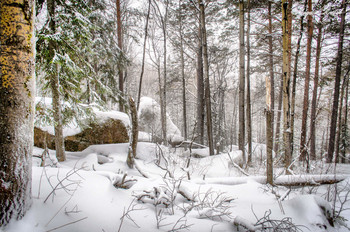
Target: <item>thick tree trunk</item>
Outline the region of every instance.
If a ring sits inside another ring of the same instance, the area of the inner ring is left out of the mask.
[[[309,167],[309,162],[307,146],[306,142],[307,130],[308,108],[309,110],[309,94],[310,76],[311,54],[312,39],[313,33],[313,29],[312,8],[312,1],[310,0],[306,0],[308,3],[308,31],[307,44],[306,65],[305,75],[304,92],[303,106],[302,121],[301,133],[300,150],[300,155],[299,160],[302,161],[307,161],[307,167]]]
[[[313,93],[311,109],[310,128],[310,159],[312,160],[316,160],[316,118],[317,98],[318,87],[319,77],[319,68],[320,60],[321,44],[323,25],[323,20],[324,14],[322,10],[320,21],[318,25],[318,34],[317,38],[316,55],[315,73],[314,78]]]
[[[209,76],[209,67],[208,54],[207,41],[205,15],[204,3],[203,0],[199,0],[200,16],[201,24],[200,22],[201,27],[202,37],[203,59],[204,76],[205,84],[205,99],[206,103],[207,131],[207,137],[209,148],[209,153],[210,155],[214,155],[213,133],[212,126],[211,105],[210,83]]]
[[[244,5],[243,0],[240,0],[239,3],[239,37],[240,46],[239,51],[240,56],[239,58],[239,62],[240,66],[239,67],[239,100],[239,143],[238,141],[239,150],[241,150],[243,154],[244,163],[246,163],[245,150],[245,52],[244,31]]]
[[[120,50],[120,52],[123,52],[122,32],[121,11],[120,0],[116,0],[117,18],[117,30],[118,42],[118,46]],[[122,62],[119,62],[118,66],[119,84],[120,97],[119,98],[119,110],[122,112],[124,112],[124,105],[125,103],[123,99],[124,89],[124,84],[123,71]]]
[[[285,160],[285,169],[287,174],[290,173],[290,167],[292,159],[292,147],[290,122],[291,118],[290,111],[290,78],[288,56],[289,52],[288,47],[288,33],[287,27],[288,23],[287,10],[288,4],[286,0],[282,0],[282,20],[283,52],[283,64],[282,68],[283,78],[283,141]]]
[[[344,37],[345,23],[345,19],[347,2],[348,1],[344,0],[342,2],[342,10],[340,26],[339,38],[338,47],[337,60],[336,71],[335,82],[333,100],[332,112],[330,128],[329,143],[328,147],[327,160],[328,163],[331,163],[333,159],[333,156],[335,145],[336,128],[337,122],[339,99],[340,83],[341,71],[343,52],[343,43]]]
[[[142,88],[143,74],[144,76],[145,59],[146,45],[148,34],[148,27],[150,14],[151,4],[151,0],[148,0],[148,10],[146,18],[145,32],[143,44],[143,53],[142,60],[141,71],[139,83],[138,95],[137,104],[137,109],[139,108],[141,95]]]
[[[13,0],[0,1],[0,4],[0,85],[0,206],[0,227],[4,228],[13,219],[18,219],[22,218],[31,205],[31,176],[32,164],[31,164],[33,144],[33,126],[35,87],[34,65],[35,55],[34,18],[35,11],[33,0],[25,0],[20,2]]]
[[[59,66],[60,65],[56,64],[56,68],[54,72],[51,73],[50,85],[52,93],[52,103],[54,123],[55,138],[55,142],[56,156],[58,161],[61,162],[66,160],[64,144],[63,131],[62,115],[61,108],[61,102],[59,88],[60,85],[59,80]],[[48,0],[47,2],[48,12],[51,19],[49,23],[50,32],[52,35],[56,33],[55,16],[55,0]],[[54,41],[50,39],[49,44],[49,50],[51,57],[51,61],[54,55],[56,49],[56,45]]]
[[[248,12],[247,13],[247,94],[246,92],[247,98],[246,96],[247,104],[246,112],[247,122],[247,136],[248,156],[248,164],[251,164],[252,160],[252,132],[251,111],[251,103],[250,82],[250,0],[248,0],[247,7]]]
[[[342,115],[343,103],[345,88],[347,77],[344,77],[343,79],[340,96],[340,102],[338,116],[338,127],[336,136],[335,147],[335,162],[338,163],[339,163],[339,159],[340,141],[342,126]]]

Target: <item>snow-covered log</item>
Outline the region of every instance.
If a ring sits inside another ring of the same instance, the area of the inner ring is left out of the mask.
[[[274,185],[289,186],[314,186],[326,184],[334,184],[344,180],[350,176],[346,175],[302,175],[298,176],[294,175],[284,175],[277,177],[274,181]],[[247,177],[232,177],[212,178],[208,178],[205,180],[193,180],[198,184],[212,184],[233,185],[244,184],[251,180],[263,184],[267,184],[266,176],[251,176]]]

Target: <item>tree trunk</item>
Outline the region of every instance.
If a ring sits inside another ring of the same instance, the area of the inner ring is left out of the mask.
[[[294,63],[294,67],[292,84],[291,99],[291,119],[290,123],[291,133],[291,140],[292,144],[293,144],[294,138],[294,123],[295,109],[296,89],[297,80],[298,70],[298,64],[300,52],[300,46],[303,35],[304,19],[304,13],[301,17],[300,22],[300,32],[298,40],[297,45]],[[305,0],[304,11],[305,13],[307,9],[307,3]],[[291,154],[293,154],[293,145],[291,147]]]
[[[215,155],[214,150],[213,137],[212,126],[211,105],[210,85],[209,74],[208,50],[207,45],[207,40],[205,20],[205,13],[204,4],[203,0],[199,0],[200,16],[201,24],[200,22],[201,27],[202,37],[203,59],[204,76],[205,84],[205,97],[206,103],[207,131],[209,150],[209,154],[211,155]]]
[[[282,20],[283,52],[283,64],[282,68],[283,78],[283,140],[285,160],[285,169],[287,174],[291,173],[289,172],[292,158],[292,148],[291,133],[290,122],[291,118],[290,111],[290,99],[289,101],[290,93],[290,82],[289,63],[288,56],[289,52],[288,45],[288,33],[287,27],[288,23],[287,10],[288,4],[286,0],[282,0]]]
[[[306,65],[305,75],[304,92],[303,106],[302,121],[301,133],[300,150],[300,155],[299,160],[302,161],[307,161],[307,167],[309,167],[309,161],[307,147],[306,143],[307,129],[307,123],[309,103],[309,96],[310,74],[311,54],[311,50],[313,31],[312,6],[312,1],[310,0],[306,0],[308,3],[308,31],[307,44]]]
[[[148,27],[150,14],[151,4],[151,0],[148,0],[148,10],[146,18],[145,32],[143,46],[143,51],[142,62],[140,78],[139,83],[138,95],[137,104],[137,109],[139,109],[141,95],[142,87],[143,76],[144,72],[145,62],[145,57],[146,45],[148,34]]]
[[[127,164],[129,168],[133,168],[134,164],[134,158],[136,158],[137,145],[138,139],[138,122],[137,111],[136,106],[134,101],[130,96],[129,101],[131,123],[132,127],[130,135],[130,142],[127,159]]]
[[[338,47],[337,60],[336,71],[335,82],[333,100],[332,114],[331,119],[330,130],[329,141],[327,157],[327,162],[332,163],[335,144],[336,129],[338,112],[339,99],[340,83],[341,71],[343,52],[343,43],[344,37],[345,23],[345,19],[347,2],[348,1],[344,0],[342,2],[342,10],[340,26],[339,38]]]
[[[243,0],[239,0],[239,16],[240,20],[239,25],[239,40],[240,44],[239,53],[240,54],[239,61],[240,66],[239,67],[239,122],[239,150],[241,150],[243,155],[244,163],[246,163],[245,150],[245,52],[244,31],[244,4]]]
[[[248,18],[247,19],[247,95],[246,99],[247,101],[246,115],[247,119],[247,132],[248,160],[248,164],[251,164],[252,160],[252,131],[251,112],[251,102],[250,83],[250,0],[248,0],[247,7],[248,12],[247,13]]]
[[[203,67],[203,60],[202,37],[201,27],[199,24],[199,35],[198,33],[199,40],[197,58],[197,125],[198,143],[203,144],[204,144],[204,119],[205,115],[204,108],[204,88]]]
[[[270,82],[271,92],[269,93],[271,106],[270,105],[271,110],[270,114],[271,120],[271,129],[272,131],[271,136],[273,136],[274,114],[275,103],[274,98],[275,100],[274,91],[275,87],[274,80],[274,72],[273,68],[274,64],[273,59],[273,46],[272,33],[273,35],[272,26],[272,20],[271,5],[271,1],[268,1],[268,13],[269,29],[268,27],[269,33],[268,39],[269,51],[269,68]]]
[[[316,160],[316,117],[317,97],[318,88],[319,76],[320,52],[321,52],[321,44],[323,25],[323,21],[324,13],[322,9],[322,11],[320,21],[318,25],[318,34],[317,38],[316,55],[315,73],[314,80],[313,93],[311,109],[310,128],[310,159],[312,160]]]
[[[164,51],[163,58],[163,105],[162,124],[163,136],[163,140],[164,144],[167,144],[167,121],[166,117],[167,113],[166,89],[167,71],[167,39],[166,35],[167,31],[167,26],[168,8],[168,4],[169,4],[168,0],[166,2],[166,4],[165,13],[162,24],[163,34],[164,43],[163,44],[163,53]]]
[[[273,185],[273,157],[272,153],[273,149],[273,129],[272,118],[271,97],[271,91],[272,93],[271,84],[271,80],[267,76],[266,81],[266,112],[265,110],[266,116],[266,146],[267,166],[266,170],[267,178],[267,182],[271,185]]]
[[[342,132],[343,133],[342,140],[342,149],[341,154],[342,152],[342,157],[341,162],[344,163],[345,163],[346,157],[345,158],[346,152],[346,150],[348,145],[346,140],[348,137],[348,111],[349,89],[349,79],[348,77],[346,84],[345,100],[344,98],[345,103],[344,112],[344,116]]]
[[[56,64],[56,68],[54,72],[51,73],[50,85],[52,93],[52,103],[54,123],[55,138],[55,142],[56,156],[58,161],[61,162],[66,160],[64,144],[63,131],[62,115],[61,108],[61,102],[59,88],[60,85],[59,80],[59,66],[60,65]],[[56,32],[55,17],[55,0],[48,0],[47,2],[48,12],[51,19],[49,23],[50,32],[53,36]],[[56,46],[55,42],[51,39],[49,42],[49,49],[50,55],[52,60],[55,54]]]
[[[117,18],[117,30],[118,42],[118,46],[120,50],[119,52],[121,53],[123,52],[122,33],[121,11],[120,1],[121,0],[116,0]],[[118,66],[119,84],[120,97],[119,98],[119,110],[122,112],[124,112],[124,105],[125,103],[123,99],[124,90],[124,86],[123,71],[122,62],[119,62]]]
[[[283,93],[282,89],[283,83],[283,74],[282,77],[280,79],[280,87],[278,101],[278,107],[277,118],[275,134],[275,142],[274,151],[277,155],[280,151],[279,152],[280,136],[280,129],[281,119],[282,103]]]
[[[183,130],[184,140],[187,140],[187,118],[186,99],[186,89],[185,70],[184,52],[183,37],[183,32],[182,17],[181,4],[181,0],[179,0],[179,21],[180,45],[180,49],[181,63],[181,67],[182,87],[182,93],[183,113]]]
[[[0,227],[5,228],[12,219],[18,219],[22,218],[31,205],[31,180],[33,140],[33,126],[35,87],[34,63],[35,59],[34,12],[35,14],[34,1],[30,0],[25,0],[20,3],[14,0],[0,1],[0,4],[0,85],[0,206]]]

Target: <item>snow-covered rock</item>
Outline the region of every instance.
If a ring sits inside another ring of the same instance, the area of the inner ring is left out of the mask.
[[[147,97],[141,97],[140,104],[138,112],[139,124],[139,130],[145,132],[150,133],[155,140],[162,138],[161,117],[161,111],[160,106],[154,99]],[[167,113],[166,121],[167,133],[167,139],[169,143],[174,144],[178,144],[182,142],[183,138],[179,129],[173,122]]]

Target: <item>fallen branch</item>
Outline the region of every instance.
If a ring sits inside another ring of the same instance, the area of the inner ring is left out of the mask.
[[[64,227],[70,225],[84,220],[88,218],[89,217],[84,217],[84,218],[71,222],[60,226],[46,231],[46,232],[50,232]]]

